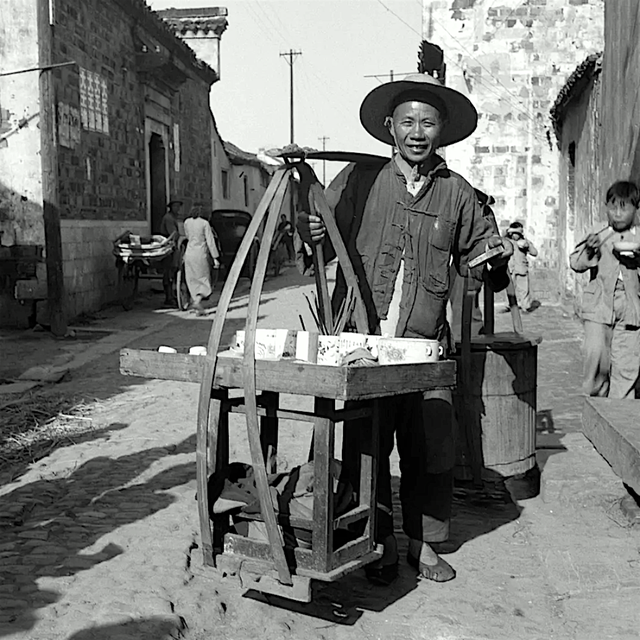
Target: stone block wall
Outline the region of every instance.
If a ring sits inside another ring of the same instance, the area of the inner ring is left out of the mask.
[[[540,300],[557,300],[561,295],[560,265],[565,261],[559,239],[559,153],[554,141],[548,112],[567,78],[587,55],[602,49],[604,30],[604,0],[502,0],[498,2],[486,0],[424,0],[424,37],[445,49],[446,83],[467,95],[479,111],[479,126],[469,139],[446,150],[447,162],[474,185],[496,198],[495,214],[502,229],[515,219],[523,222],[526,232],[539,250],[539,257],[532,260],[532,284]]]

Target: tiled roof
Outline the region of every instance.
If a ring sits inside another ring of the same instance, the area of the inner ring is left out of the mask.
[[[205,34],[212,33],[220,35],[225,31],[228,25],[227,16],[227,9],[223,7],[210,7],[212,8],[192,9],[169,9],[158,11],[158,13],[172,28],[178,35],[185,35],[190,32],[201,32]]]
[[[569,77],[559,93],[553,105],[550,110],[550,115],[553,125],[556,137],[559,143],[562,131],[562,125],[564,121],[568,107],[572,101],[580,96],[583,92],[591,79],[600,73],[602,66],[603,52],[598,52],[588,56],[573,72]]]
[[[223,145],[226,153],[231,163],[238,165],[248,165],[257,167],[270,172],[274,169],[259,159],[257,155],[242,150],[229,141],[223,140]]]
[[[122,9],[135,17],[141,22],[141,27],[150,31],[150,35],[157,38],[164,46],[176,53],[189,65],[206,80],[212,83],[219,79],[216,71],[198,58],[192,49],[177,36],[173,28],[168,24],[154,11],[148,5],[145,0],[114,0]]]

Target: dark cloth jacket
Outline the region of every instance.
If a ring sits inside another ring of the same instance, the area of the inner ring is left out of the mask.
[[[589,271],[590,280],[583,290],[580,315],[582,319],[609,325],[615,325],[614,302],[614,293],[620,273],[622,276],[627,302],[622,323],[631,326],[640,327],[640,270],[626,267],[617,259],[613,252],[613,244],[617,241],[640,241],[640,227],[636,226],[624,232],[611,234],[607,231],[602,232],[603,241],[599,253],[589,257],[585,244],[579,247],[570,255],[570,267],[578,273]]]
[[[448,169],[444,160],[438,157],[439,162],[427,176],[426,182],[415,197],[407,191],[405,178],[395,161],[379,164],[350,164],[340,173],[326,190],[326,194],[356,272],[367,310],[370,334],[379,332],[379,319],[386,319],[401,259],[405,262],[399,321],[396,332],[397,336],[443,339],[447,336],[446,309],[450,286],[450,264],[452,259],[457,272],[466,277],[468,262],[486,250],[486,240],[495,234],[491,224],[483,215],[474,190],[462,177]],[[496,290],[505,289],[508,279],[505,267],[491,270],[491,286]],[[345,279],[339,268],[333,300],[334,309],[338,308],[346,293]],[[471,270],[475,288],[481,285],[484,267]],[[328,262],[336,255],[328,241],[325,245],[325,257]]]

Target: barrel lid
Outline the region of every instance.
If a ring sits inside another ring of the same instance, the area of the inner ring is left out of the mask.
[[[471,343],[471,347],[472,351],[496,350],[517,350],[529,348],[539,345],[542,341],[542,337],[530,334],[521,334],[514,332],[503,332],[499,333],[484,335],[479,335],[472,338]],[[461,348],[461,343],[457,341],[456,346],[458,352]]]

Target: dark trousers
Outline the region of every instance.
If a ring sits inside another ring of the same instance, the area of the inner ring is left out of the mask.
[[[400,459],[400,500],[402,508],[403,530],[408,537],[426,542],[441,542],[448,539],[453,490],[453,471],[455,462],[454,421],[451,392],[447,390],[437,390],[421,394],[417,393],[382,399],[377,482],[377,510],[376,541],[381,542],[394,532],[393,522],[390,459],[394,446],[394,434]],[[345,423],[343,438],[343,472],[357,491],[359,480],[360,442],[366,441],[371,425],[370,417]]]

